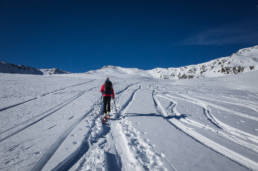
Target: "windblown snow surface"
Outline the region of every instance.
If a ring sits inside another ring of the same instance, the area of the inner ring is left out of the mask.
[[[48,75],[42,76],[32,75],[0,74],[0,170],[17,170],[21,171],[56,170],[123,170],[127,171],[136,170],[163,170],[186,171],[193,170],[197,171],[246,170],[258,170],[258,71],[249,72],[236,75],[214,78],[207,78],[188,80],[180,80],[176,81],[155,79],[146,74],[142,74],[135,70],[120,72],[113,68],[107,68],[98,71],[81,74]],[[101,122],[101,109],[102,105],[100,87],[108,75],[114,85],[116,97],[112,104],[112,114],[111,119],[105,126]]]

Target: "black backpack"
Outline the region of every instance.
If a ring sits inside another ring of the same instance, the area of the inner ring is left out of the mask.
[[[111,90],[113,90],[112,86],[112,82],[108,81],[106,81],[105,84],[104,94],[112,95],[113,91]]]

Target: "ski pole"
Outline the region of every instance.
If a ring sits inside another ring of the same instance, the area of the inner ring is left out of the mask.
[[[102,115],[104,111],[104,107],[103,98],[103,93],[101,96],[101,110],[100,115]]]
[[[115,99],[113,99],[115,110],[117,114],[117,111]]]

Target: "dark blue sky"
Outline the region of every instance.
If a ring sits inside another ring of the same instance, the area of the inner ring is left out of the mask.
[[[40,68],[56,67],[73,72],[81,72],[102,67],[104,65],[116,65],[126,67],[135,67],[143,69],[150,69],[156,67],[175,67],[204,62],[218,57],[227,56],[241,48],[258,45],[258,0],[252,0],[239,1],[231,0],[201,1],[197,0],[187,1],[182,0],[174,1],[138,1],[99,1],[75,0],[71,1],[45,0],[0,0],[0,60],[12,63],[28,65]]]

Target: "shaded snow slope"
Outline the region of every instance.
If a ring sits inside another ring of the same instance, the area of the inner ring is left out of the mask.
[[[21,65],[11,64],[0,61],[0,73],[10,73],[27,74],[31,74],[42,75],[43,73],[39,70],[35,68],[28,66]]]
[[[192,170],[197,171],[216,170],[258,170],[258,86],[257,71],[222,77],[172,81],[168,80],[155,79],[140,71],[109,66],[101,70],[80,74],[46,75],[42,76],[14,74],[0,74],[0,90],[1,94],[0,117],[0,170],[8,171],[17,170],[101,170],[172,170],[177,171]],[[106,126],[101,123],[102,111],[102,100],[99,90],[108,75],[113,82],[116,97],[112,104],[111,118]]]

